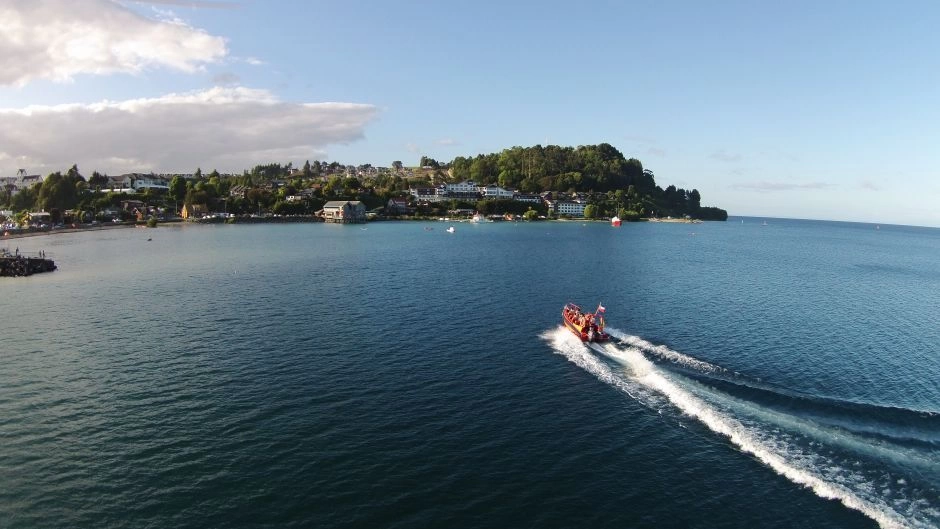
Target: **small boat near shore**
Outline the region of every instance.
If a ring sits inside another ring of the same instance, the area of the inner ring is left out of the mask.
[[[610,337],[604,330],[605,325],[604,316],[606,310],[600,303],[594,313],[586,313],[577,305],[573,303],[567,303],[563,309],[562,314],[565,326],[579,338],[584,342],[604,342],[609,341]]]
[[[611,218],[611,225],[614,227],[620,227],[622,223],[622,220],[617,216],[615,216]]]

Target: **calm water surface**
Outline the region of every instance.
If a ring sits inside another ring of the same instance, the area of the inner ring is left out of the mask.
[[[0,281],[0,527],[794,527],[938,527],[940,516],[940,229],[803,221],[733,219],[726,223],[682,224],[523,223],[460,224],[448,235],[445,223],[374,223],[362,226],[311,225],[177,226],[57,235],[12,241],[23,251],[45,250],[61,267],[56,273]],[[570,300],[590,309],[603,302],[614,342],[588,348],[559,327],[561,307]]]

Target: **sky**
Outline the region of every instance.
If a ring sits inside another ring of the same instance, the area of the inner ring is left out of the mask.
[[[610,144],[654,172],[658,185],[700,190],[703,205],[723,207],[732,215],[838,220],[940,227],[940,30],[940,2],[801,1],[531,1],[209,0],[0,0],[0,176],[13,176],[21,167],[31,174],[46,174],[78,165],[82,174],[140,172],[244,171],[257,164],[320,161],[388,166],[395,160],[415,166],[423,154],[443,162],[517,146]]]

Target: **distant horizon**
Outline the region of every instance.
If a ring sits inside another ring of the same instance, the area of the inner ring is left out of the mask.
[[[729,212],[727,222],[731,222],[734,219],[748,219],[771,220],[794,221],[823,222],[829,222],[849,224],[861,224],[875,226],[880,226],[931,229],[940,229],[940,226],[930,226],[910,224],[903,224],[879,222],[852,220],[811,218],[777,217],[758,215],[749,215],[733,214]]]
[[[729,211],[760,211],[783,218],[815,218],[940,227],[940,152],[935,147],[940,136],[940,35],[928,21],[940,18],[940,4],[916,1],[914,8],[900,10],[889,4],[821,5],[804,1],[779,5],[708,5],[682,0],[675,4],[590,2],[573,11],[567,3],[546,0],[538,9],[487,1],[441,8],[410,4],[207,1],[46,0],[14,3],[3,12],[7,23],[0,25],[0,54],[9,59],[0,75],[0,176],[31,167],[43,174],[71,166],[113,174],[160,167],[213,168],[230,173],[264,160],[296,164],[315,159],[388,166],[393,160],[416,161],[423,155],[442,161],[520,146],[609,144],[653,171],[659,183],[700,191],[706,202]],[[283,27],[286,19],[297,26],[273,39],[257,28]],[[54,43],[34,37],[55,31]]]

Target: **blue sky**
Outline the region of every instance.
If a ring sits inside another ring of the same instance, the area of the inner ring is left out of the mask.
[[[0,169],[7,176],[23,165],[32,172],[50,172],[78,163],[83,172],[163,171],[242,170],[258,163],[321,159],[389,166],[394,159],[413,166],[423,154],[444,161],[520,145],[609,143],[655,172],[658,184],[699,189],[705,204],[723,207],[732,214],[940,226],[940,148],[940,4],[849,2],[517,2],[213,1],[113,2],[105,0],[0,0],[0,56],[13,57],[0,83]]]

